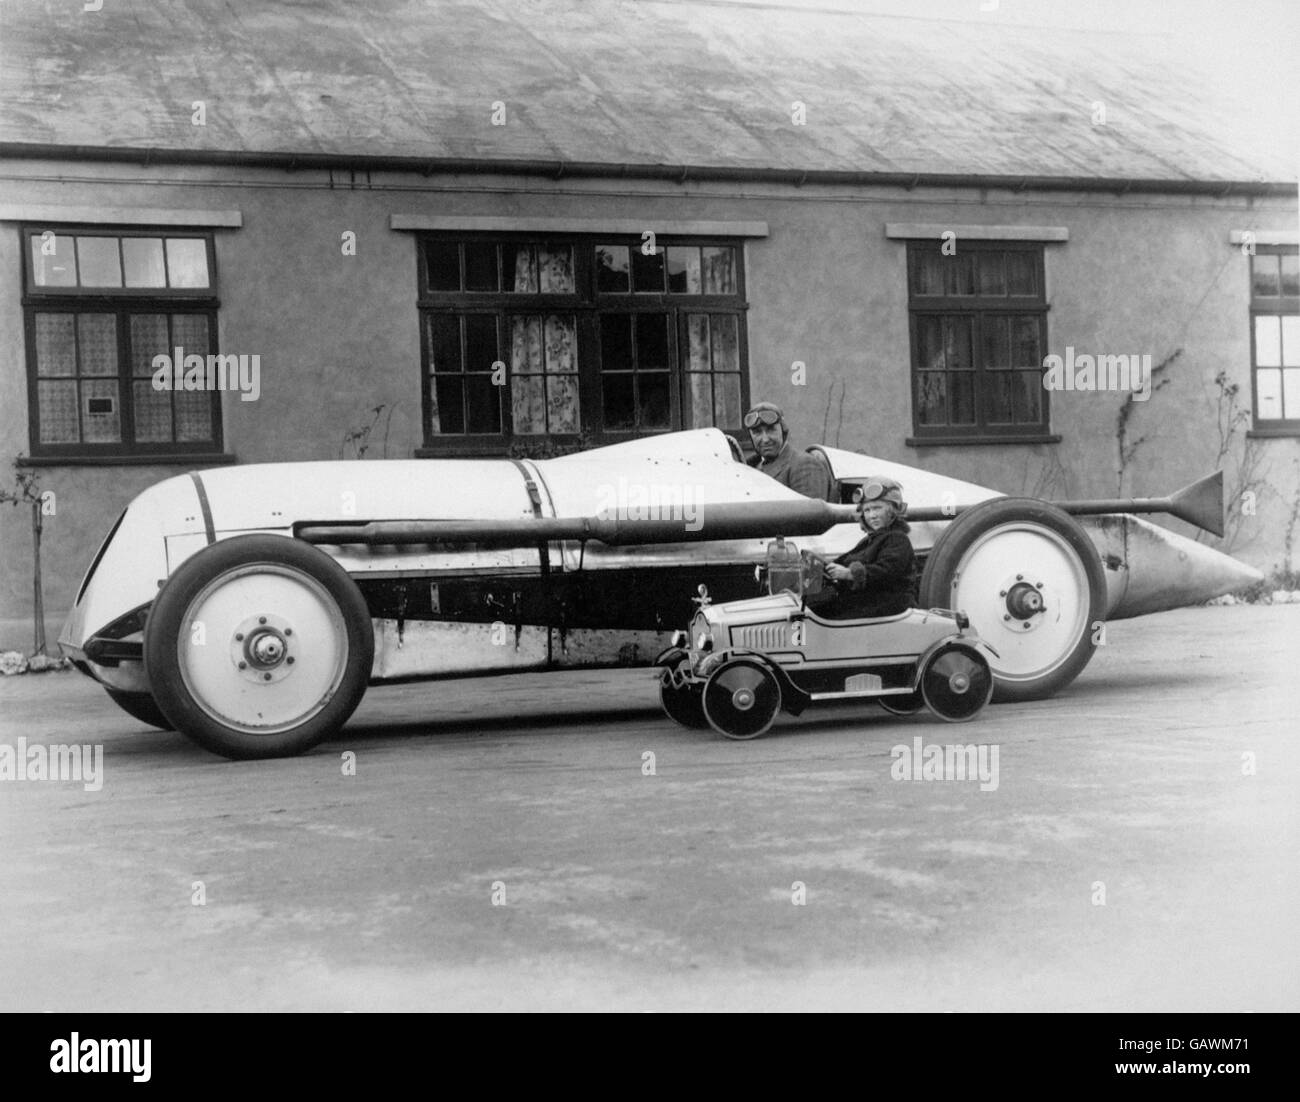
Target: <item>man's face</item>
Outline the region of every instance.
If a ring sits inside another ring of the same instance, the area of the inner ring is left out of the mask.
[[[879,500],[865,503],[862,510],[862,523],[864,528],[874,531],[886,526],[892,520],[893,514],[892,506],[884,500]]]
[[[780,452],[783,442],[783,430],[780,424],[768,425],[760,423],[750,430],[751,440],[756,451],[763,459],[772,459]]]

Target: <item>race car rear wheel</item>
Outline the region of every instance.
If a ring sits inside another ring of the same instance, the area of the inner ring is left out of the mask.
[[[899,716],[909,716],[917,713],[925,707],[925,703],[919,691],[903,695],[902,694],[878,698],[877,703],[886,711]]]
[[[763,663],[755,659],[739,658],[725,663],[712,673],[705,685],[702,700],[704,714],[709,724],[719,733],[731,739],[746,740],[759,736],[770,727],[781,705],[780,687],[775,677]]]
[[[953,643],[940,648],[927,660],[920,679],[920,692],[925,704],[939,717],[950,722],[963,722],[974,718],[989,702],[994,690],[994,680],[988,662],[980,652],[965,644]]]
[[[709,725],[703,710],[703,686],[697,683],[677,687],[672,683],[671,674],[666,669],[660,676],[659,692],[661,704],[666,715],[675,722],[685,727],[693,729],[706,729]]]
[[[209,750],[232,759],[270,758],[301,753],[341,727],[364,695],[373,663],[374,639],[369,611],[355,583],[326,553],[285,536],[250,535],[219,541],[185,561],[162,588],[147,620],[144,645],[146,669],[160,709],[176,728]]]
[[[946,529],[929,554],[919,587],[920,606],[961,610],[998,656],[991,660],[995,681],[994,700],[1001,702],[1032,700],[1049,696],[1070,683],[1091,660],[1105,615],[1107,591],[1102,563],[1092,541],[1073,518],[1055,506],[1033,499],[1000,498],[984,502],[959,515]]]
[[[124,691],[106,688],[107,694],[113,702],[132,717],[148,725],[167,731],[174,730],[173,725],[162,712],[153,696],[149,693]]]

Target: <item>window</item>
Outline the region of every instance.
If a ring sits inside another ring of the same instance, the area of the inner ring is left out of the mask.
[[[24,297],[32,457],[69,458],[190,454],[221,451],[220,394],[207,390],[191,391],[153,388],[155,355],[207,356],[216,350],[216,297],[211,236],[204,233],[28,228],[23,229],[25,266]]]
[[[1300,254],[1294,246],[1259,246],[1250,261],[1251,283],[1251,341],[1254,396],[1254,430],[1300,433]]]
[[[914,443],[974,440],[1043,440],[1049,432],[1048,396],[1041,381],[1047,337],[1042,245],[1036,243],[963,241],[954,254],[945,255],[939,241],[909,241],[908,268],[913,392]]]
[[[651,251],[639,238],[575,237],[562,240],[480,235],[431,236],[421,240],[419,265],[425,450],[435,454],[500,452],[513,445],[546,439],[603,443],[678,429],[715,426],[738,433],[747,395],[741,249],[731,242],[660,239]]]

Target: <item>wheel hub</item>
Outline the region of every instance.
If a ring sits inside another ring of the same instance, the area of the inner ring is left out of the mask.
[[[269,613],[261,613],[246,619],[238,625],[230,641],[231,658],[241,677],[251,682],[264,685],[276,683],[289,676],[296,661],[295,637],[292,626],[283,618]]]
[[[1032,631],[1040,622],[1046,606],[1044,595],[1044,583],[1018,573],[1013,579],[1007,579],[1000,588],[999,596],[1005,601],[1003,620],[1006,626],[1022,632]]]
[[[754,706],[755,700],[754,692],[748,688],[739,688],[732,693],[732,705],[739,711],[748,711]]]

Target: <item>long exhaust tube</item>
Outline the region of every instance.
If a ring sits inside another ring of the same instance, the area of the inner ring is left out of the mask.
[[[524,547],[546,542],[595,540],[613,546],[789,536],[819,535],[838,524],[854,522],[857,507],[807,499],[793,502],[728,503],[698,506],[696,516],[649,520],[599,516],[576,518],[525,518],[490,520],[372,521],[352,523],[305,523],[295,526],[295,536],[309,543],[336,545],[406,545],[440,543],[473,543],[483,547]],[[1222,537],[1223,533],[1222,471],[1214,473],[1166,498],[1106,499],[1054,503],[1072,516],[1114,513],[1167,513]],[[949,520],[976,506],[926,506],[908,510],[909,521]]]

